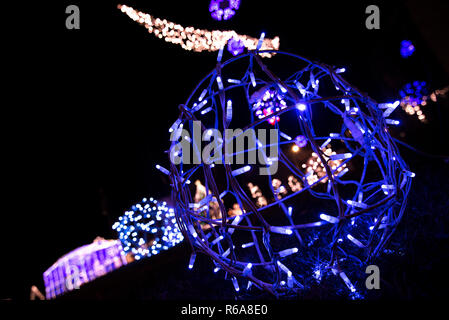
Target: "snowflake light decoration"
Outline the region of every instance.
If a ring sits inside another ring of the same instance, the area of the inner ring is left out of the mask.
[[[212,18],[219,21],[224,20],[228,20],[232,18],[235,14],[238,9],[240,4],[240,0],[211,0],[209,7],[209,11],[211,14]]]

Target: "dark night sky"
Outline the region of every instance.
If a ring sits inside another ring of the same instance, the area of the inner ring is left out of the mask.
[[[3,118],[6,142],[5,151],[8,191],[3,202],[2,243],[3,250],[0,298],[27,298],[31,284],[37,284],[43,292],[42,273],[61,256],[77,247],[90,242],[97,236],[115,237],[109,226],[125,209],[145,196],[151,195],[157,198],[168,196],[170,191],[166,178],[153,168],[156,163],[167,165],[165,150],[168,146],[168,128],[178,115],[178,104],[183,103],[199,79],[214,67],[215,53],[192,53],[149,35],[146,30],[115,8],[119,2],[148,13],[187,26],[210,29],[229,29],[256,37],[264,30],[268,37],[281,36],[281,50],[296,53],[312,59],[347,68],[346,78],[360,89],[380,101],[396,96],[398,89],[407,82],[418,79],[427,81],[431,88],[441,88],[449,83],[444,67],[449,65],[447,60],[447,25],[435,28],[447,8],[445,1],[436,1],[434,8],[423,17],[416,0],[411,4],[401,1],[256,1],[242,0],[241,8],[230,22],[215,22],[208,13],[208,1],[73,1],[45,2],[26,7],[25,19],[15,19],[10,30],[18,30],[12,46],[20,52],[14,57],[20,59],[10,80],[12,99]],[[381,30],[366,30],[364,10],[368,4],[378,4],[381,10]],[[70,4],[78,4],[81,11],[81,30],[65,30],[65,7]],[[417,53],[405,61],[399,54],[399,42],[407,38],[415,42]],[[435,126],[426,129],[428,135],[436,137],[443,129],[442,120],[435,117]],[[411,133],[407,141],[430,151],[420,137]]]

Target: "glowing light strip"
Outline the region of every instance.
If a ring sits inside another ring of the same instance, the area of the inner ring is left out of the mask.
[[[148,32],[153,34],[159,38],[164,38],[165,41],[180,45],[185,50],[197,52],[207,51],[211,52],[216,51],[225,46],[229,39],[236,38],[242,41],[245,47],[249,50],[255,50],[260,39],[238,34],[234,31],[225,31],[215,30],[211,31],[203,29],[196,29],[192,27],[185,27],[165,19],[156,18],[148,14],[136,10],[131,7],[124,5],[118,5],[118,9],[129,16],[133,20],[145,26],[148,30]],[[260,50],[278,50],[280,43],[279,36],[272,39],[264,38],[261,45]],[[261,57],[270,57],[274,54],[268,53],[261,53]]]

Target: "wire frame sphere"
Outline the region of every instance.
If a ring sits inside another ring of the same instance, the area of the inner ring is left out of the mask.
[[[159,202],[152,198],[143,198],[142,201],[132,206],[132,208],[124,213],[112,227],[118,234],[123,247],[123,252],[132,254],[137,261],[143,257],[149,257],[158,254],[160,251],[167,250],[179,243],[183,240],[183,236],[177,226],[174,209],[167,206],[166,202]]]
[[[389,132],[389,125],[397,125],[397,121],[388,118],[396,106],[379,104],[343,79],[340,74],[346,70],[311,61],[291,53],[255,50],[221,62],[221,53],[214,69],[200,81],[185,103],[179,106],[181,115],[171,127],[170,172],[176,216],[180,229],[194,250],[188,267],[193,267],[196,253],[204,253],[212,259],[213,269],[232,281],[237,292],[242,284],[249,288],[253,285],[277,296],[294,294],[319,282],[325,277],[334,279],[353,296],[357,296],[357,287],[363,287],[366,276],[361,266],[382,252],[402,218],[413,174],[402,159]],[[243,149],[225,148],[245,136],[247,143]],[[263,52],[276,54],[270,60],[260,57]],[[227,136],[224,132],[237,129],[237,135]],[[256,152],[256,161],[251,161],[251,152]],[[362,272],[364,277],[361,283],[357,277]],[[263,131],[270,141],[263,140]]]

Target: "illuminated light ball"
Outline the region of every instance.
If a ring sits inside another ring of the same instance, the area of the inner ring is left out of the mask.
[[[402,57],[407,58],[411,56],[414,53],[415,49],[414,45],[413,44],[410,40],[403,40],[402,42],[401,40],[400,53]]]
[[[299,146],[295,144],[295,145],[292,146],[292,151],[296,153],[300,151],[300,147]]]
[[[137,261],[143,257],[156,255],[161,251],[166,250],[178,244],[183,240],[183,236],[177,226],[174,209],[167,206],[166,202],[159,202],[152,198],[148,199],[144,198],[140,203],[133,205],[131,209],[125,212],[112,227],[117,232],[125,253],[132,255]]]
[[[254,114],[260,119],[268,117],[268,121],[271,125],[275,125],[280,120],[279,116],[270,117],[273,113],[277,112],[286,108],[286,103],[283,98],[284,92],[270,86],[271,85],[267,85],[256,91],[251,95],[249,102],[253,105]]]
[[[240,0],[211,0],[209,7],[209,11],[211,14],[212,18],[219,21],[224,20],[228,20],[232,18],[235,14],[238,9],[240,4]]]
[[[384,251],[404,212],[414,173],[410,172],[388,130],[389,125],[395,122],[379,104],[344,80],[335,67],[315,62],[297,55],[279,51],[270,59],[264,59],[260,54],[273,52],[255,50],[216,64],[209,74],[204,76],[183,104],[179,105],[180,115],[170,128],[171,138],[169,154],[172,195],[180,229],[193,250],[188,266],[194,268],[196,256],[201,253],[207,255],[212,263],[210,272],[225,277],[237,292],[259,288],[279,297],[297,295],[320,284],[326,279],[326,287],[352,298],[364,297],[366,263],[370,264]],[[224,140],[224,132],[231,128],[234,132]],[[226,143],[233,146],[232,153],[222,145]],[[253,151],[257,156],[257,161],[249,162]],[[267,120],[272,118],[276,120],[274,128]],[[187,184],[189,180],[198,182],[197,186]],[[291,152],[294,146],[299,147],[298,153]]]
[[[243,41],[237,38],[233,38],[229,40],[227,46],[228,51],[234,56],[241,54],[244,50],[245,47]]]
[[[304,135],[300,135],[296,137],[294,142],[295,142],[296,145],[301,148],[305,147],[307,144],[307,139]]]

